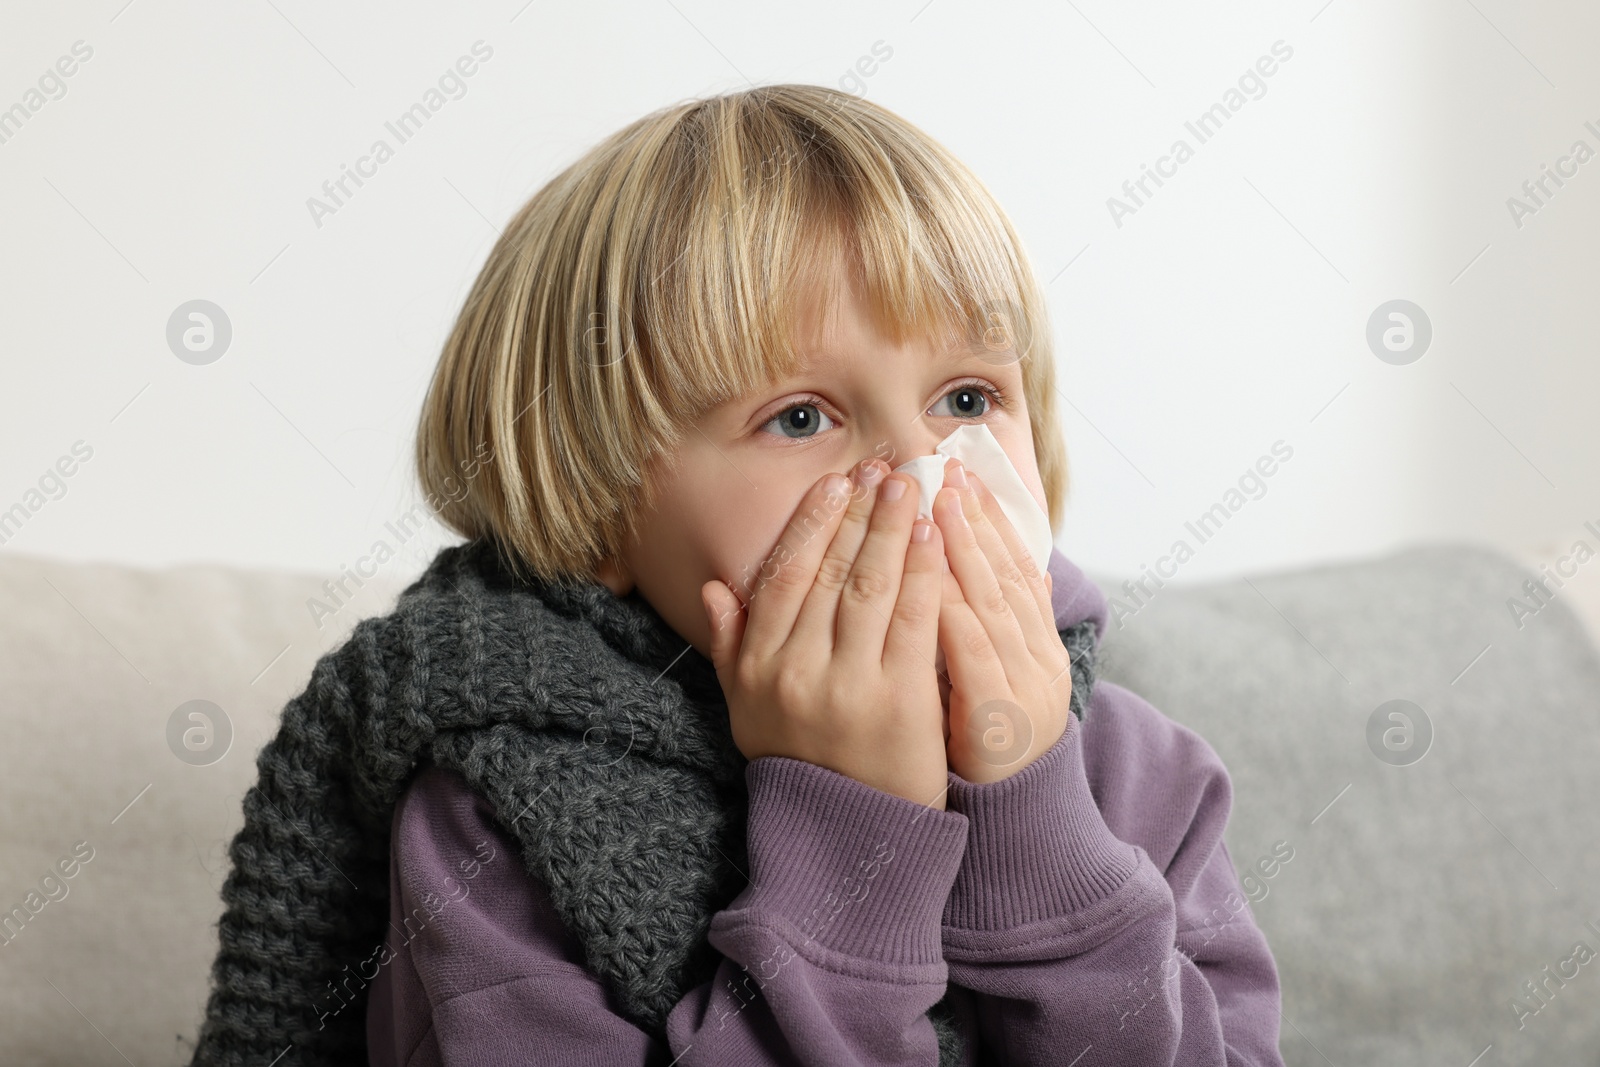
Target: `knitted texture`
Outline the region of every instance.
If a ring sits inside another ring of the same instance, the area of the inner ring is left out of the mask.
[[[617,1010],[665,1043],[665,1017],[688,990],[713,978],[720,958],[705,937],[712,916],[741,892],[747,867],[745,759],[734,744],[716,671],[635,592],[619,598],[597,582],[518,582],[491,542],[480,540],[443,549],[387,615],[361,621],[342,645],[318,659],[306,688],[286,704],[278,732],[257,757],[258,781],[243,797],[244,825],[232,841],[210,993],[192,1064],[264,1067],[366,1063],[366,985],[387,933],[390,824],[399,799],[424,758],[461,774],[518,842],[524,868],[546,886],[562,923],[583,944],[587,966],[605,983]],[[1094,675],[1094,625],[1087,621],[1061,633],[1073,660],[1072,710],[1081,720]],[[945,1067],[958,1063],[964,1043],[947,994],[930,1012]]]

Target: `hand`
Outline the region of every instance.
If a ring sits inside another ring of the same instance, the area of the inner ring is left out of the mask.
[[[778,754],[824,766],[887,793],[942,809],[948,784],[945,744],[934,662],[945,564],[942,539],[935,523],[915,519],[919,494],[914,480],[874,458],[858,468],[852,479],[830,474],[809,490],[761,572],[762,578],[745,611],[726,584],[713,580],[702,585],[702,602],[710,617],[712,658],[727,701],[734,742],[748,760]],[[926,532],[923,540],[912,539],[914,527]]]
[[[1070,725],[1071,672],[1069,656],[1055,626],[1050,576],[1039,568],[997,501],[978,476],[953,459],[946,467],[945,486],[936,493],[933,515],[945,536],[950,571],[945,574],[938,635],[950,677],[947,755],[950,770],[969,782],[982,784],[1009,778],[1052,747]]]

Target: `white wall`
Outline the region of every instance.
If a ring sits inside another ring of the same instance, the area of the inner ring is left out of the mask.
[[[12,106],[79,40],[94,53],[0,149],[0,510],[19,502],[80,439],[93,454],[0,550],[162,565],[198,559],[336,573],[417,501],[409,453],[418,405],[447,329],[499,226],[537,187],[608,131],[669,101],[764,81],[838,82],[880,40],[893,54],[860,84],[969,160],[1017,222],[1051,295],[1075,488],[1059,544],[1090,571],[1136,573],[1184,537],[1194,549],[1184,580],[1363,554],[1425,539],[1483,539],[1513,549],[1567,543],[1600,514],[1595,317],[1600,160],[1591,162],[1519,229],[1505,201],[1580,138],[1600,151],[1600,81],[1593,62],[1600,12],[1571,0],[1378,3],[1028,4],[1005,10],[963,2],[807,5],[803,17],[702,0],[631,4],[386,5],[383,16],[295,0],[235,5],[109,0],[104,3],[0,8],[0,108]],[[465,86],[334,215],[315,225],[306,203],[480,38],[494,50]],[[1365,344],[1368,315],[1396,297],[1415,301],[1433,322],[1432,347],[1406,367],[1382,363]],[[180,362],[165,342],[169,315],[193,298],[216,302],[233,324],[229,351],[205,367]],[[1294,455],[1203,545],[1184,529],[1281,438]],[[1293,53],[1206,144],[1184,129],[1281,39]],[[1195,153],[1119,227],[1106,202],[1183,136]],[[444,535],[391,567],[415,571]]]

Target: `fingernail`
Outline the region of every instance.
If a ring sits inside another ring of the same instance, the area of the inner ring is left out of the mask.
[[[891,478],[884,482],[880,491],[882,499],[886,501],[895,501],[905,494],[906,484],[903,479]]]
[[[921,520],[914,523],[911,539],[912,543],[922,543],[928,541],[931,536],[932,524]]]
[[[947,468],[947,480],[950,485],[963,488],[967,486],[967,479],[962,465],[959,460],[953,460]]]
[[[945,513],[960,526],[964,527],[969,524],[965,514],[964,505],[960,494],[956,492],[956,495],[944,497],[945,503]],[[938,495],[942,495],[945,489],[941,489]]]
[[[824,491],[826,495],[833,496],[843,495],[850,482],[844,475],[835,473],[830,475],[824,482]]]
[[[859,484],[869,487],[875,485],[884,473],[878,464],[874,462],[857,468],[857,473]]]

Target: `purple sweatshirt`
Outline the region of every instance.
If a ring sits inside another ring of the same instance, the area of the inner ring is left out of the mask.
[[[749,885],[709,923],[708,940],[723,958],[715,979],[688,991],[667,1018],[667,1048],[612,1008],[602,982],[584,966],[581,944],[563,927],[543,885],[521,865],[516,840],[495,823],[490,804],[453,772],[425,764],[399,802],[392,825],[390,960],[371,984],[367,1023],[371,1067],[463,1067],[494,1064],[618,1065],[935,1065],[937,1040],[926,1013],[949,984],[971,1065],[1283,1065],[1278,1049],[1280,990],[1275,962],[1248,906],[1223,838],[1233,790],[1226,769],[1207,742],[1130,691],[1097,680],[1084,722],[1075,719],[1054,747],[1007,780],[975,786],[951,772],[945,810],[924,807],[808,762],[769,755],[747,764]],[[1056,549],[1050,560],[1057,628],[1091,617],[1103,637],[1108,607],[1100,590]]]

